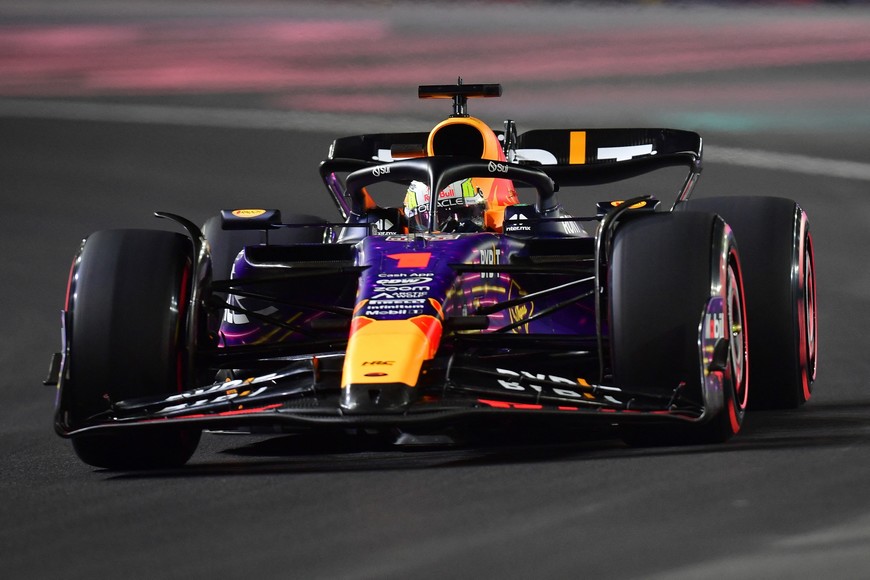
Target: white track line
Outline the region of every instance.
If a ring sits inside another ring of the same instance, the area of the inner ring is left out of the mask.
[[[178,125],[240,129],[312,131],[346,134],[383,132],[387,126],[392,131],[419,131],[424,121],[420,119],[352,114],[232,109],[154,105],[135,105],[110,103],[25,100],[21,99],[0,99],[0,117],[33,118],[79,121]],[[707,145],[704,150],[707,162],[855,180],[870,181],[870,163],[818,158],[794,154]]]
[[[704,159],[709,162],[728,164],[772,170],[777,170],[821,176],[857,180],[870,181],[870,164],[858,162],[820,158],[794,154],[780,153],[768,151],[714,146],[704,146]]]

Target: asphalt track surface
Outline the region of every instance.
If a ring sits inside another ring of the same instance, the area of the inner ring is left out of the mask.
[[[864,578],[870,576],[870,413],[868,338],[870,289],[870,112],[870,10],[860,5],[723,9],[624,5],[609,10],[579,5],[478,4],[457,15],[455,5],[372,3],[353,8],[272,2],[260,4],[102,3],[2,2],[0,6],[0,227],[3,281],[0,285],[0,564],[3,578],[568,578]],[[169,210],[201,222],[221,207],[262,206],[334,216],[315,171],[333,137],[370,130],[427,129],[444,108],[415,100],[417,83],[451,83],[459,73],[469,82],[502,82],[504,97],[471,105],[484,120],[515,118],[522,130],[542,126],[670,125],[704,133],[707,163],[696,196],[763,193],[795,198],[809,213],[815,239],[819,302],[820,370],[812,401],[797,411],[749,414],[740,436],[721,446],[632,449],[613,439],[413,451],[354,446],[345,442],[207,435],[187,468],[147,473],[97,470],[82,464],[51,428],[53,389],[40,385],[51,353],[59,348],[59,316],[71,255],[82,237],[99,228],[165,226],[150,213]]]

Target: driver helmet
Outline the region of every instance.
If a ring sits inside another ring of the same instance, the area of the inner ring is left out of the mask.
[[[504,207],[519,203],[512,180],[492,177],[476,177],[452,184],[439,193],[436,230],[445,232],[445,227],[452,228],[447,231],[478,231],[484,228],[495,231],[501,231]],[[502,163],[507,161],[499,139],[489,126],[481,120],[470,116],[452,116],[435,126],[429,134],[426,146],[426,156],[446,155],[484,159]],[[414,181],[408,188],[404,204],[411,231],[424,231],[428,229],[429,213],[429,189],[426,184]]]
[[[475,186],[474,179],[467,179],[449,185],[439,193],[436,203],[436,222],[434,226],[435,231],[448,232],[466,232],[481,231],[484,227],[487,208],[487,201],[482,190]],[[430,191],[428,185],[419,181],[412,181],[406,192],[404,203],[404,211],[409,223],[409,230],[413,232],[423,232],[429,229]]]

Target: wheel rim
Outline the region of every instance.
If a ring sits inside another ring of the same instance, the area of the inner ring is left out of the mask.
[[[728,268],[728,279],[727,286],[728,322],[731,378],[734,390],[735,402],[734,400],[735,411],[741,413],[746,406],[748,393],[747,386],[747,347],[745,323],[745,315],[742,290],[742,281],[739,275],[739,266],[735,267],[735,262],[730,262]]]
[[[808,399],[811,392],[811,385],[815,378],[816,372],[817,338],[816,292],[814,270],[814,256],[812,238],[808,234],[805,240],[804,247],[803,272],[804,285],[803,298],[804,305],[802,314],[804,318],[802,331],[804,332],[802,354],[806,358],[802,362],[803,367],[802,372],[803,376],[804,400]]]

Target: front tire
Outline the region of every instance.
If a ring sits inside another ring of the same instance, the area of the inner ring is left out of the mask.
[[[673,423],[658,425],[625,425],[622,429],[623,438],[631,445],[698,444],[725,442],[740,430],[747,405],[748,384],[746,318],[740,259],[731,231],[717,215],[698,212],[679,212],[640,217],[621,225],[615,232],[609,276],[611,357],[614,383],[618,387],[670,395],[678,385],[684,384],[683,391],[702,405],[702,384],[705,379],[705,365],[699,345],[705,309],[710,298],[722,298],[724,338],[728,340],[727,363],[723,371],[724,403],[720,411],[702,423]]]
[[[185,388],[184,350],[192,268],[191,243],[186,237],[172,232],[145,230],[110,230],[93,233],[84,243],[76,263],[66,310],[68,350],[66,366],[61,386],[61,422],[74,430],[100,423],[103,418],[110,416],[112,403],[125,399],[173,394]],[[97,435],[73,435],[73,447],[80,459],[91,465],[107,468],[137,468],[170,467],[184,464],[196,449],[201,431],[194,429],[148,427],[134,430],[122,429]]]

